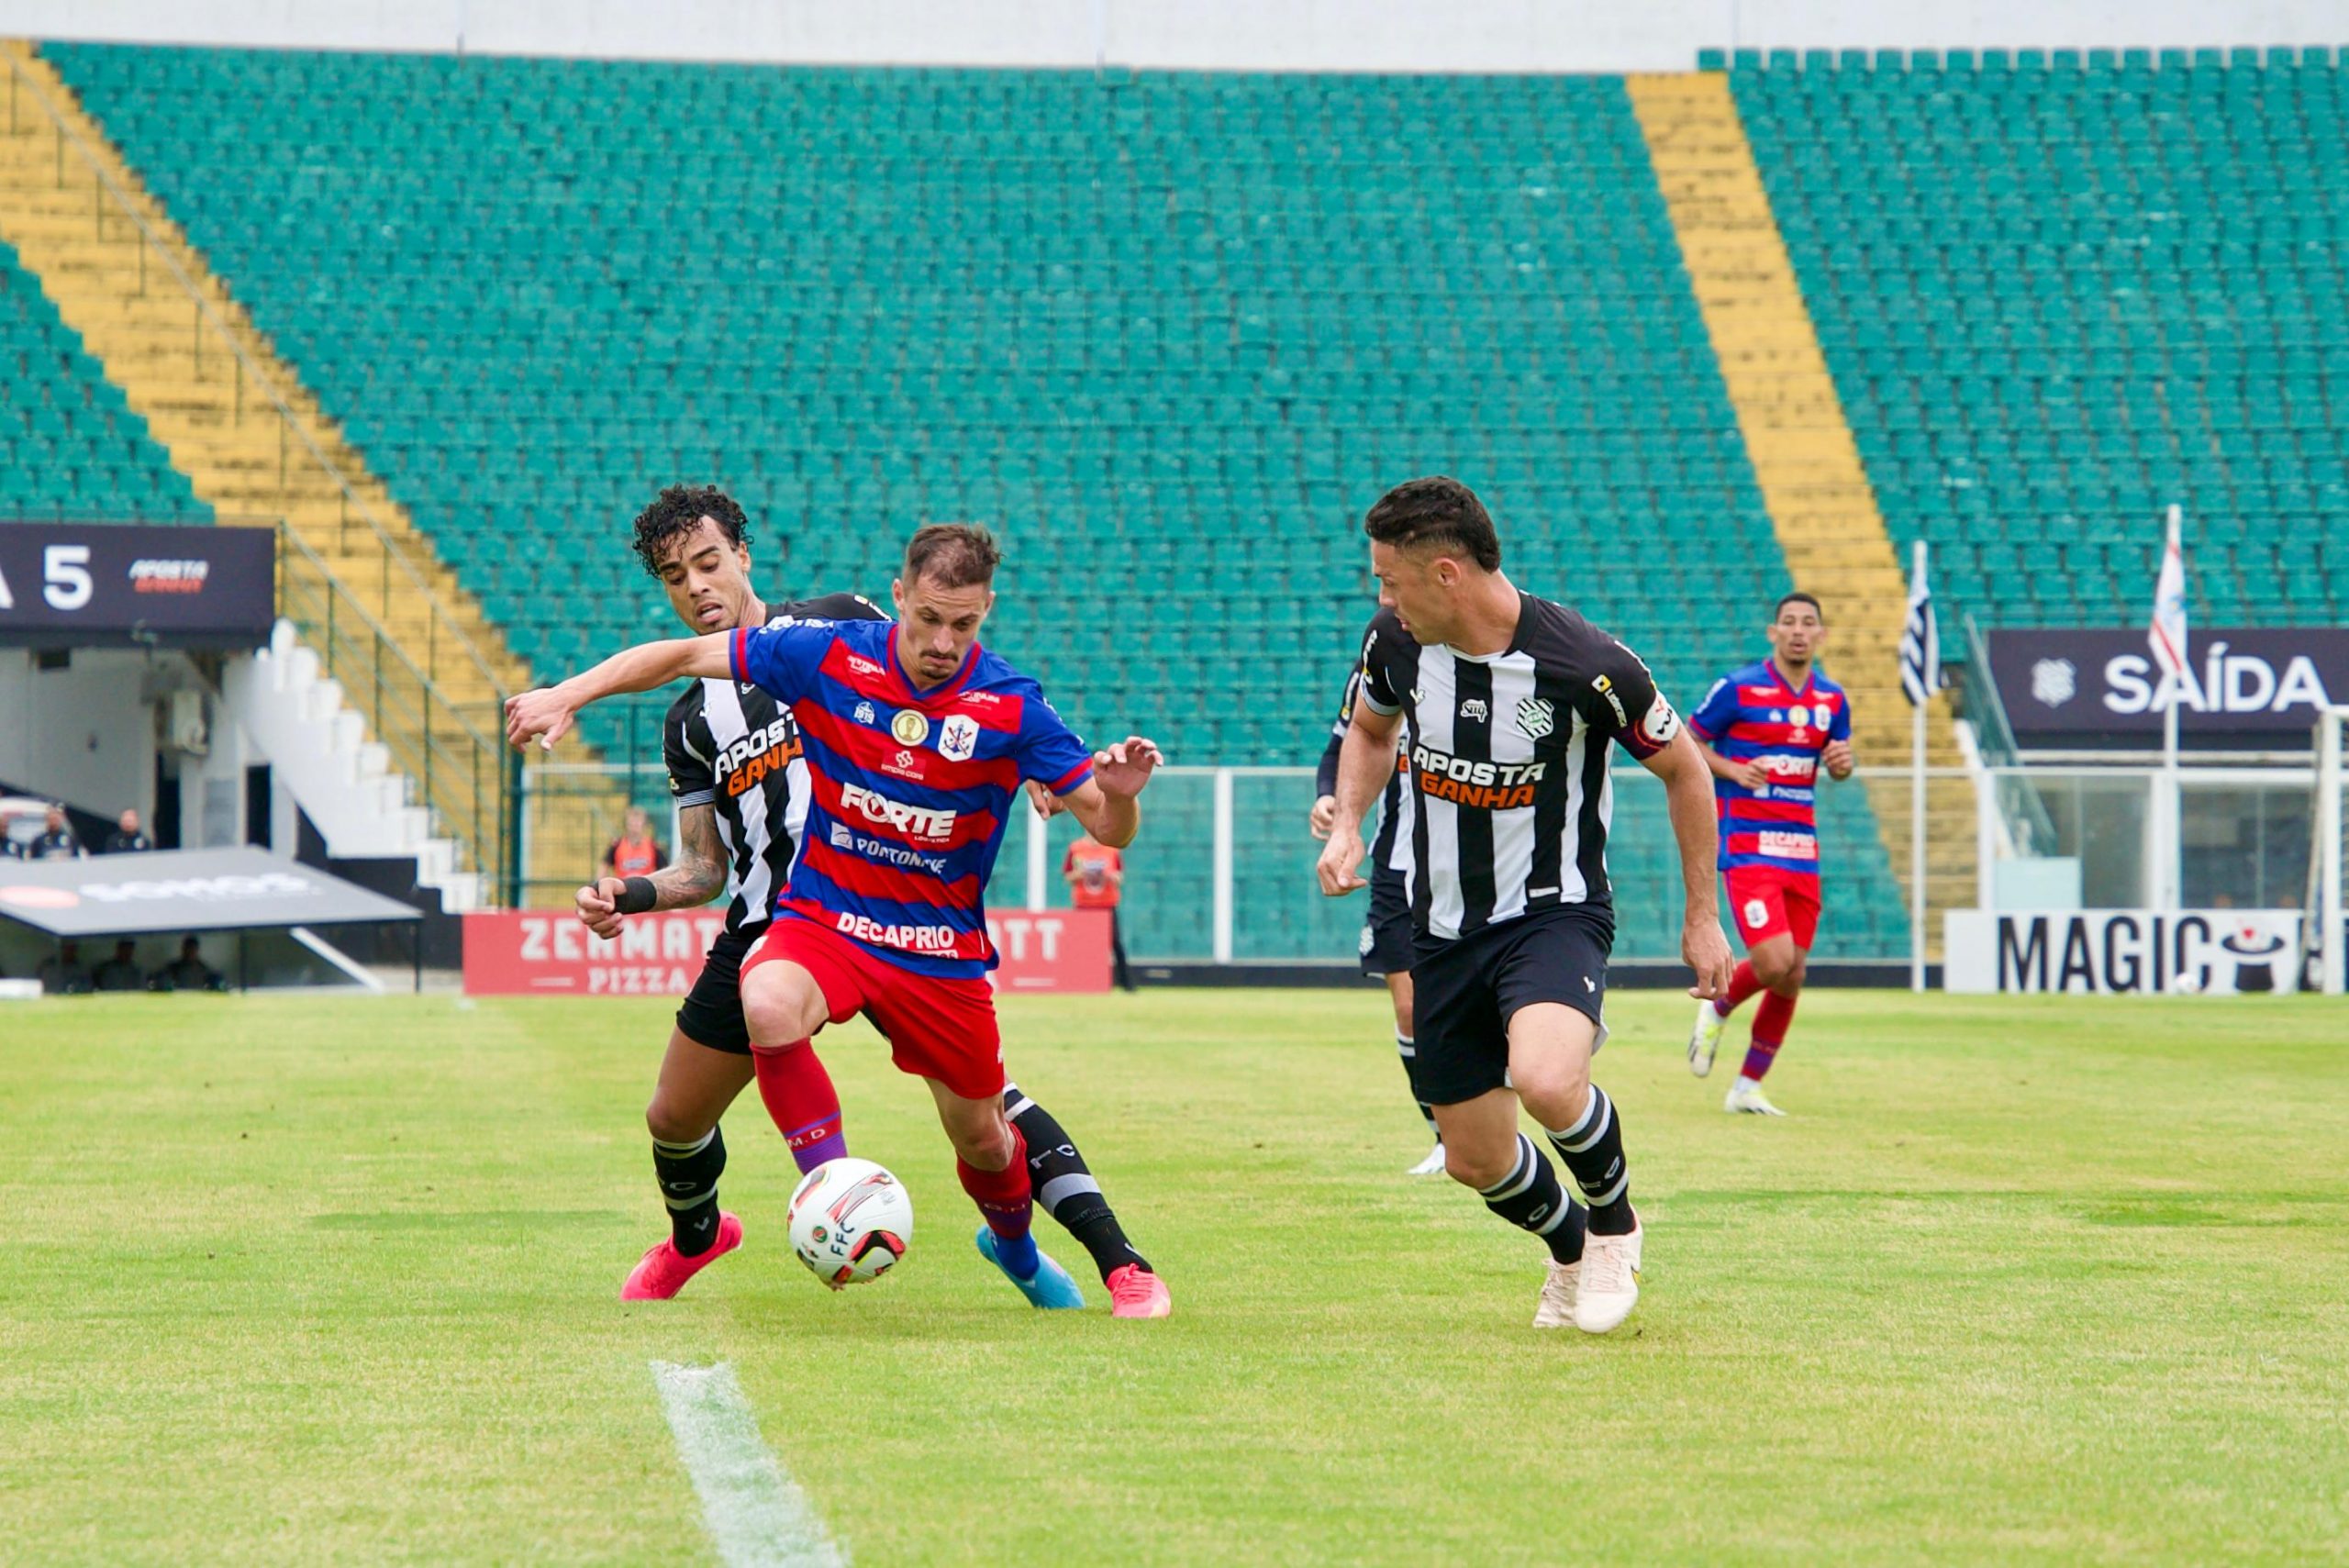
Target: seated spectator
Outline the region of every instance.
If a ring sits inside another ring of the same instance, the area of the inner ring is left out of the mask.
[[[139,815],[136,807],[126,807],[120,815],[117,830],[107,838],[102,852],[108,854],[148,851],[153,849],[152,841],[142,832]]]
[[[606,873],[616,877],[649,876],[667,865],[666,849],[652,834],[648,813],[641,807],[630,806],[625,815],[623,834],[608,848],[603,861]]]
[[[26,858],[34,861],[59,859],[86,858],[86,852],[72,831],[61,806],[51,805],[47,811],[44,832],[33,840],[26,851]]]
[[[184,938],[177,959],[156,972],[154,978],[155,988],[161,990],[190,991],[216,991],[222,988],[222,977],[205,964],[200,956],[198,939],[194,936]]]
[[[51,995],[87,995],[92,989],[92,975],[81,962],[76,942],[65,941],[56,952],[42,961],[36,973],[45,993]]]
[[[94,989],[100,992],[139,991],[146,988],[146,978],[136,961],[136,942],[126,938],[118,941],[113,957],[99,965],[95,973],[93,982]]]

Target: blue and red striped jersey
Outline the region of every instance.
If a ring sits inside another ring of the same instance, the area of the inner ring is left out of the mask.
[[[1720,755],[1738,762],[1759,759],[1769,777],[1755,789],[1720,776],[1715,781],[1720,828],[1720,869],[1763,866],[1817,874],[1819,860],[1814,803],[1820,753],[1830,740],[1848,740],[1851,733],[1849,698],[1840,685],[1814,669],[1798,693],[1770,661],[1765,660],[1732,672],[1716,683],[1687,723],[1694,735]]]
[[[1091,753],[1045,700],[1039,684],[976,645],[952,678],[926,691],[914,688],[896,663],[895,621],[802,621],[737,628],[731,645],[732,676],[790,706],[801,733],[809,782],[806,830],[775,912],[817,920],[914,973],[976,978],[997,962],[987,931],[983,895],[1023,781],[1035,780],[1063,795],[1092,776]]]

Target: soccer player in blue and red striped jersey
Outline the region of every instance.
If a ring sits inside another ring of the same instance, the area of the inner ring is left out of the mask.
[[[957,1158],[958,1173],[983,1215],[978,1247],[1039,1307],[1081,1305],[1074,1284],[1030,1235],[1031,1195],[1022,1134],[1005,1117],[1003,1053],[987,973],[996,963],[982,896],[1023,783],[1041,784],[1103,844],[1122,849],[1139,828],[1137,796],[1163,758],[1141,736],[1090,753],[1045,700],[1038,684],[977,644],[1001,551],[985,528],[933,524],[914,534],[894,588],[896,621],[789,621],[635,647],[566,682],[508,701],[508,740],[551,745],[587,703],[691,677],[729,677],[789,706],[802,733],[810,789],[801,851],[776,901],[776,919],[740,965],[742,1010],[755,1052],[793,1053],[824,1025],[863,1012],[890,1042],[896,1065],[927,1082]],[[839,1118],[828,1076],[809,1073],[806,1120]],[[1157,1311],[1165,1314],[1164,1287],[1152,1276]],[[799,1113],[774,1106],[779,1123]]]
[[[1844,690],[1815,667],[1827,634],[1818,599],[1799,591],[1781,597],[1767,632],[1774,656],[1734,671],[1717,681],[1687,725],[1703,747],[1713,773],[1720,822],[1719,862],[1726,879],[1731,912],[1749,949],[1723,996],[1700,1003],[1687,1051],[1691,1070],[1700,1077],[1709,1073],[1725,1020],[1742,1002],[1762,991],[1743,1069],[1725,1097],[1725,1111],[1780,1116],[1759,1086],[1784,1041],[1795,1012],[1820,911],[1815,795],[1820,772],[1840,781],[1853,773],[1850,706]]]

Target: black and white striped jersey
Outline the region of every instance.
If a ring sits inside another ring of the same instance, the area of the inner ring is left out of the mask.
[[[1609,740],[1642,759],[1655,755],[1677,735],[1681,721],[1637,654],[1563,605],[1521,593],[1518,628],[1507,650],[1473,656],[1415,641],[1392,611],[1382,610],[1367,628],[1363,650],[1361,699],[1380,713],[1404,712],[1408,727],[1407,770],[1413,803],[1407,869],[1417,930],[1447,940],[1541,908],[1569,903],[1609,906],[1605,842],[1610,818]]]
[[[771,918],[776,892],[787,876],[807,810],[807,773],[799,730],[788,709],[757,686],[719,677],[694,681],[672,704],[664,722],[664,758],[674,803],[681,809],[709,804],[715,807],[715,826],[729,861],[728,932],[757,931]],[[771,607],[769,626],[798,619],[886,619],[883,612],[859,595],[835,594]]]
[[[1405,871],[1410,846],[1408,828],[1412,796],[1403,786],[1407,762],[1408,729],[1397,751],[1396,770],[1381,795],[1379,828],[1370,848],[1371,863],[1379,870],[1398,873]],[[1361,679],[1359,664],[1350,673],[1340,709],[1317,772],[1317,795],[1333,795],[1341,751],[1351,726]]]

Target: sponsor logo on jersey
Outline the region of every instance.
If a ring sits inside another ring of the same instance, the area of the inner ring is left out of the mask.
[[[835,822],[829,826],[829,841],[833,849],[846,851],[854,850],[856,846],[856,835],[845,824]]]
[[[882,665],[854,653],[846,655],[847,665],[852,673],[870,676],[879,676],[885,672]]]
[[[895,776],[917,782],[920,781],[925,773],[922,760],[918,754],[909,750],[901,749],[886,762],[882,765],[882,771]]]
[[[894,714],[890,727],[891,734],[901,745],[909,747],[921,744],[928,737],[930,720],[924,715],[913,709],[899,709]]]
[[[1549,701],[1536,696],[1520,700],[1516,710],[1516,723],[1520,731],[1532,740],[1539,740],[1550,735],[1555,728],[1554,707]],[[1611,690],[1603,692],[1611,703],[1615,702]],[[1607,677],[1601,676],[1598,680],[1603,684]],[[1620,712],[1619,703],[1616,711]]]
[[[1468,809],[1502,810],[1528,807],[1533,803],[1536,787],[1546,773],[1544,762],[1505,763],[1461,758],[1419,744],[1409,753],[1419,792],[1424,798],[1449,802]]]
[[[788,715],[781,715],[768,724],[731,742],[718,752],[713,762],[713,773],[729,796],[738,796],[757,786],[801,756],[803,749],[795,723]]]
[[[1640,734],[1651,743],[1659,746],[1668,743],[1679,733],[1681,723],[1680,717],[1666,698],[1659,692],[1640,724]]]
[[[1808,860],[1817,860],[1818,850],[1815,839],[1809,833],[1787,831],[1782,829],[1766,829],[1757,835],[1756,852],[1766,857]]]
[[[941,877],[946,876],[946,858],[939,854],[927,854],[909,847],[856,833],[842,824],[834,823],[830,837],[832,847],[902,869],[924,873]]]
[[[1618,730],[1628,728],[1630,721],[1620,696],[1615,693],[1610,678],[1603,673],[1593,678],[1591,688],[1605,699],[1615,717]]]
[[[907,805],[858,784],[844,784],[841,794],[843,807],[874,824],[889,827],[916,839],[941,842],[952,837],[958,812]]]
[[[852,711],[852,716],[855,722],[862,725],[871,725],[876,722],[876,713],[873,705],[868,701],[858,701]]]
[[[966,715],[955,714],[944,718],[938,744],[940,752],[951,761],[968,762],[974,754],[980,734],[979,725]]]
[[[952,953],[955,949],[958,933],[950,926],[881,922],[861,914],[839,913],[836,917],[836,929],[844,934],[860,940],[912,951]]]
[[[1461,717],[1477,723],[1486,723],[1488,719],[1488,706],[1482,698],[1470,698],[1460,705],[1459,713]]]

